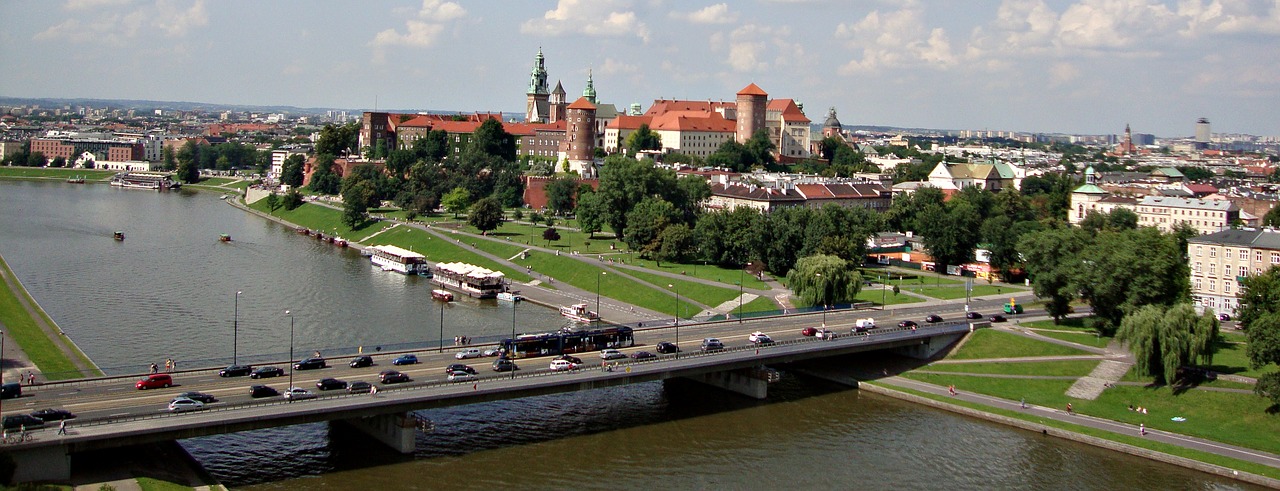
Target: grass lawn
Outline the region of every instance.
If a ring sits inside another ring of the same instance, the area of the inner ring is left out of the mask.
[[[24,291],[11,290],[6,282],[0,281],[0,318],[10,335],[35,365],[41,370],[43,377],[52,380],[62,380],[82,377],[76,366],[40,328],[35,319],[28,315],[18,299],[18,295],[24,296],[29,302],[34,304],[34,300]],[[8,277],[14,277],[13,272],[0,257],[0,266]],[[45,315],[44,320],[51,325],[55,323]],[[100,371],[90,375],[101,375]]]
[[[1077,317],[1062,319],[1057,325],[1051,320],[1044,320],[1028,322],[1022,322],[1021,325],[1025,327],[1062,330],[1077,330],[1090,333],[1097,332],[1091,327],[1087,321],[1088,318]]]
[[[1270,402],[1254,395],[1195,390],[1188,390],[1178,393],[1167,387],[1135,387],[1122,385],[1105,390],[1096,401],[1077,401],[1075,410],[1091,415],[1133,424],[1144,423],[1147,427],[1185,434],[1275,453],[1280,452],[1280,440],[1274,437],[1280,433],[1280,417],[1266,413]],[[1129,405],[1147,408],[1148,414],[1141,414],[1127,410]],[[1183,422],[1174,422],[1169,419],[1178,415],[1187,419]]]
[[[1070,423],[1044,419],[1023,411],[1006,410],[960,400],[943,395],[932,394],[875,382],[866,382],[887,387],[902,392],[922,397],[1030,422],[1049,427],[1057,428],[1121,443],[1222,466],[1272,478],[1280,478],[1280,469],[1260,464],[1242,461],[1204,452],[1197,451],[1155,441],[1135,435],[1117,433],[1076,425]],[[1033,403],[1029,398],[1027,403]]]
[[[1246,351],[1246,344],[1242,342],[1219,342],[1215,343],[1216,351],[1213,357],[1212,363],[1208,368],[1218,372],[1238,375],[1256,378],[1264,374],[1278,369],[1275,364],[1270,364],[1257,370],[1250,368],[1250,363]]]
[[[768,289],[768,285],[750,274],[745,274],[744,271],[736,268],[719,266],[714,264],[705,264],[701,262],[691,263],[677,263],[665,262],[660,265],[655,261],[635,257],[634,259],[628,258],[627,263],[655,270],[678,274],[683,272],[685,275],[719,282],[736,287],[741,279],[745,288]]]
[[[523,266],[531,266],[534,272],[551,276],[558,282],[563,282],[589,292],[599,291],[602,296],[619,300],[655,311],[673,315],[676,311],[676,300],[674,293],[664,288],[656,289],[630,279],[615,274],[601,275],[604,270],[590,262],[584,262],[568,256],[549,254],[540,252],[529,255],[526,259],[517,258],[514,262]],[[698,314],[702,308],[684,301],[685,297],[681,291],[680,316],[685,318]]]
[[[140,488],[144,491],[178,491],[191,490],[191,487],[151,477],[138,477],[136,478]]]
[[[1034,330],[1036,334],[1061,340],[1098,348],[1104,348],[1109,344],[1112,339],[1111,337],[1099,337],[1096,333],[1080,332],[1062,332],[1044,329]]]
[[[470,250],[466,249],[451,241],[443,240],[422,230],[406,226],[401,226],[381,234],[371,240],[371,245],[391,244],[423,254],[431,262],[464,262],[492,270],[501,271],[511,280],[521,282],[529,282],[532,278],[522,270],[515,269],[495,262]]]
[[[877,305],[895,305],[922,302],[926,300],[904,294],[895,294],[891,291],[872,290],[862,289],[855,298],[854,302],[871,302]]]
[[[933,286],[929,286],[910,288],[911,291],[934,298],[941,299],[957,299],[966,297],[966,291],[962,284],[958,285],[937,287]],[[1003,286],[985,285],[977,285],[975,284],[970,295],[976,297],[997,294],[1021,292],[1025,290]]]
[[[546,226],[536,226],[520,223],[505,222],[495,230],[490,231],[488,235],[498,238],[509,238],[514,242],[527,243],[560,250],[564,252],[577,251],[582,254],[614,254],[616,258],[624,256],[625,244],[614,240],[612,235],[599,234],[594,238],[588,238],[588,234],[573,230],[556,227],[561,239],[549,243],[541,237]],[[480,234],[479,230],[469,225],[464,225],[461,230],[471,233]],[[611,250],[609,245],[613,245],[615,249]]]
[[[901,375],[914,380],[942,386],[956,385],[957,391],[979,393],[1017,401],[1025,399],[1027,403],[1041,406],[1063,408],[1068,402],[1077,403],[1077,400],[1068,397],[1064,394],[1073,384],[1075,380],[1049,380],[998,378],[981,376],[946,374],[930,374],[907,372]]]
[[[242,190],[242,191],[246,189],[253,184],[253,180],[242,180],[222,187]]]
[[[903,289],[927,286],[964,285],[966,280],[960,279],[956,279],[934,275],[930,275],[926,273],[925,274],[914,278],[906,278],[901,280],[895,279],[890,280],[890,283],[901,286]]]
[[[217,177],[211,177],[199,180],[198,184],[209,186],[222,186],[229,183],[239,181],[239,178]]]
[[[77,176],[83,177],[87,180],[92,180],[109,178],[117,173],[116,171],[106,170],[80,169],[49,168],[35,167],[16,167],[0,166],[0,178],[6,177],[21,178],[53,178],[64,179]]]
[[[934,363],[926,366],[922,370],[945,372],[980,373],[989,374],[1024,375],[1057,376],[1086,376],[1100,363],[1094,360],[1071,360],[1065,361],[1027,362],[1009,363],[992,362],[970,363]]]
[[[356,229],[348,228],[341,220],[342,211],[311,203],[305,203],[292,211],[281,207],[271,214],[267,206],[267,200],[263,199],[249,205],[253,209],[279,217],[297,225],[328,234],[334,234],[358,242],[362,239],[392,225],[392,223],[385,221],[369,222]]]
[[[771,297],[758,297],[758,298],[744,304],[741,310],[744,314],[767,312],[771,313],[781,311],[780,307]],[[738,311],[736,308],[734,312]]]
[[[954,359],[974,359],[1016,357],[1089,355],[1089,352],[1055,344],[1032,339],[1006,332],[989,329],[978,329],[959,350],[947,358]]]
[[[674,284],[682,298],[688,298],[712,308],[730,300],[738,299],[739,294],[737,289],[722,288],[691,281],[671,278],[655,274],[628,269],[622,269],[621,272],[662,288]]]

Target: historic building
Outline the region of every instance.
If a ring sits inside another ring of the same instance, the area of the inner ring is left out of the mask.
[[[1194,304],[1198,307],[1210,308],[1217,312],[1224,312],[1234,316],[1239,305],[1240,283],[1247,276],[1260,274],[1274,266],[1280,266],[1280,231],[1268,228],[1243,228],[1225,230],[1189,239],[1187,245],[1188,266],[1191,272],[1191,292]]]
[[[1072,192],[1070,210],[1068,216],[1069,224],[1078,225],[1092,212],[1110,213],[1117,208],[1126,208],[1138,215],[1138,225],[1155,227],[1166,232],[1171,231],[1178,224],[1188,225],[1202,234],[1210,234],[1228,229],[1242,220],[1240,208],[1229,200],[1206,199],[1153,195],[1138,197],[1115,196],[1098,186],[1099,177],[1090,166],[1085,172],[1085,183]]]

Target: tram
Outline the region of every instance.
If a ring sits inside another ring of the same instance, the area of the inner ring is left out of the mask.
[[[501,344],[504,353],[513,354],[515,358],[558,355],[562,354],[595,351],[608,348],[620,348],[634,346],[633,328],[623,326],[613,326],[607,328],[588,330],[572,330],[567,328],[553,333],[527,334],[518,335],[515,339],[502,339]]]

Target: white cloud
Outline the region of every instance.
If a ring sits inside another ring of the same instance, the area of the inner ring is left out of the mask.
[[[418,13],[419,18],[437,22],[444,22],[460,18],[466,14],[466,10],[462,8],[459,4],[452,2],[442,2],[439,0],[423,0],[423,4]]]
[[[946,67],[958,62],[945,29],[939,27],[927,28],[923,18],[922,10],[912,3],[896,11],[884,13],[873,11],[854,24],[841,23],[836,27],[835,36],[847,40],[846,45],[854,50],[861,50],[861,58],[855,58],[844,64],[840,70],[844,74],[879,71],[905,67],[923,66]]]
[[[44,41],[61,41],[73,43],[94,43],[112,46],[120,46],[146,32],[160,32],[169,37],[183,37],[192,29],[208,25],[208,17],[203,0],[191,3],[162,0],[122,13],[116,11],[116,7],[130,2],[114,0],[78,0],[66,3],[65,10],[78,12],[91,11],[77,16],[72,16],[36,34],[33,39]],[[143,26],[150,26],[155,31],[144,31]]]
[[[526,20],[519,29],[522,34],[559,36],[579,34],[595,37],[613,37],[636,36],[647,43],[650,38],[650,32],[647,26],[639,20],[635,12],[627,9],[626,2],[602,0],[559,0],[557,8],[545,12],[542,18]]]
[[[443,25],[424,22],[417,20],[407,20],[406,25],[406,32],[402,34],[394,29],[387,29],[378,33],[370,44],[376,47],[400,46],[419,47],[428,47],[432,45],[438,36],[443,30]]]
[[[785,68],[806,66],[812,61],[806,54],[803,44],[792,40],[792,30],[788,27],[776,27],[746,24],[728,33],[718,32],[709,36],[709,45],[713,52],[724,52],[724,62],[735,72],[760,72]]]
[[[132,0],[69,0],[64,3],[63,9],[68,11],[89,10],[96,9],[102,7],[112,7],[126,5],[132,2]]]
[[[639,72],[639,65],[625,62],[610,57],[605,59],[604,64],[598,69],[601,74],[607,75],[630,74]]]
[[[204,7],[204,0],[198,0],[184,10],[181,8],[189,3],[181,2],[165,0],[159,0],[156,5],[158,11],[155,16],[153,22],[154,26],[164,31],[171,37],[181,36],[194,27],[204,26],[208,25],[208,15]]]
[[[1061,87],[1070,85],[1074,81],[1079,78],[1081,73],[1079,68],[1070,63],[1062,62],[1057,62],[1050,66],[1049,70],[1050,82],[1050,87]]]
[[[738,18],[738,14],[729,12],[728,4],[724,3],[711,5],[699,10],[691,12],[683,12],[679,11],[671,12],[670,17],[697,24],[726,24],[736,22]]]
[[[1194,36],[1206,33],[1241,34],[1254,34],[1275,35],[1280,34],[1280,0],[1272,0],[1268,9],[1264,0],[1213,0],[1206,4],[1201,0],[1187,0],[1179,3],[1177,14],[1187,19],[1187,26],[1181,33],[1185,35]]]

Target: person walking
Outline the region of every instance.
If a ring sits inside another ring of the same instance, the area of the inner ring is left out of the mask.
[[[372,385],[374,386],[371,386],[370,391],[371,397],[376,397],[378,389],[376,385]]]
[[[1140,427],[1139,431],[1141,436],[1145,436],[1147,433],[1145,429],[1145,425],[1144,423],[1140,423]]]
[[[34,372],[30,372],[28,376],[28,385],[30,386],[34,386],[35,382],[35,376]]]
[[[61,420],[59,426],[59,428],[57,434],[60,435],[66,435],[66,420]]]
[[[1066,411],[1068,415],[1073,415],[1073,407],[1071,403],[1067,403],[1066,407]]]

